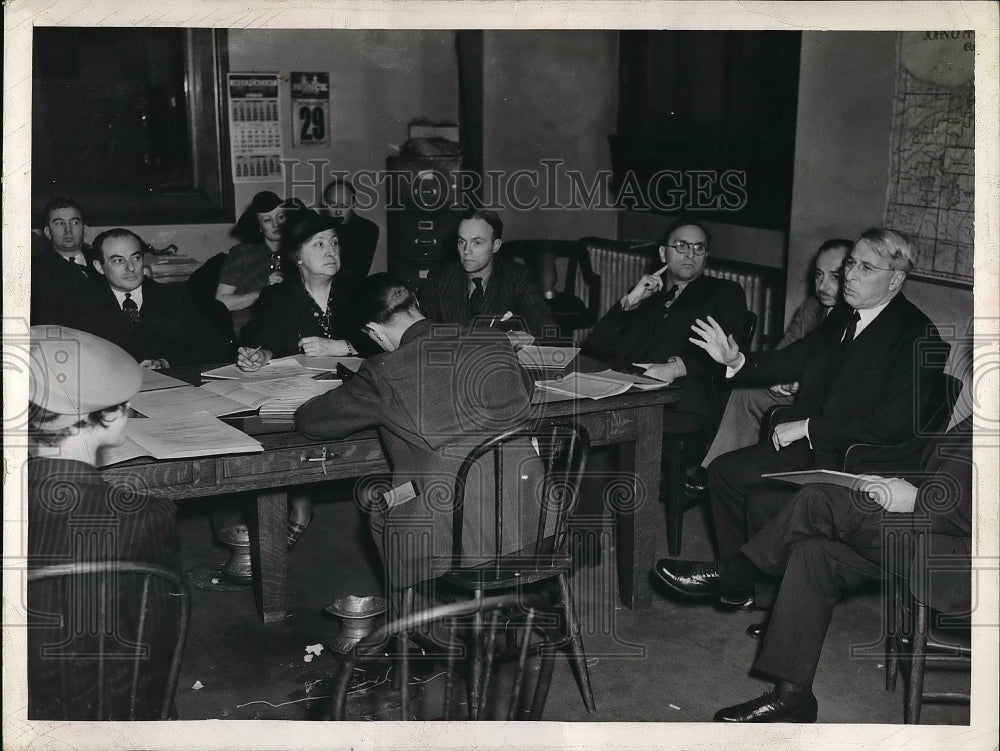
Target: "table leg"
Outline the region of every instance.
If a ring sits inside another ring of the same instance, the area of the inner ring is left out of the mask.
[[[287,494],[283,489],[258,493],[256,499],[256,526],[251,535],[251,550],[254,587],[259,609],[265,623],[272,623],[284,620],[287,608]]]
[[[632,511],[619,511],[617,522],[618,535],[619,587],[621,600],[624,606],[633,610],[645,609],[651,605],[650,572],[654,564],[655,546],[655,525],[663,521],[658,513],[660,480],[663,415],[662,407],[658,406],[636,410],[636,441],[634,447],[635,496]]]

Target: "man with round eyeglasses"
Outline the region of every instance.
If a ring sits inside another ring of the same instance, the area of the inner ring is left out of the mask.
[[[670,383],[683,377],[680,401],[669,422],[681,431],[705,426],[714,410],[707,387],[708,377],[723,375],[724,369],[704,350],[689,342],[690,328],[696,320],[711,316],[732,332],[746,331],[748,315],[745,294],[739,283],[704,275],[710,241],[705,228],[696,220],[681,217],[669,228],[658,249],[661,266],[651,273],[644,275],[598,323],[584,347],[586,354],[609,362],[616,368],[641,368],[644,375]]]
[[[948,348],[929,319],[901,293],[906,276],[915,264],[917,249],[909,238],[894,230],[873,228],[859,235],[843,264],[842,303],[813,332],[782,350],[745,355],[726,329],[709,317],[693,325],[691,341],[727,369],[727,376],[743,382],[801,382],[790,416],[775,427],[770,441],[727,453],[709,464],[708,489],[718,548],[716,563],[663,559],[653,569],[658,578],[674,591],[687,597],[715,598],[725,604],[753,604],[755,580],[745,574],[757,570],[742,551],[749,538],[780,513],[793,494],[793,486],[763,479],[762,474],[815,469],[839,469],[845,449],[853,443],[896,444],[915,437],[918,418],[946,359]],[[810,689],[770,670],[782,684],[785,693],[723,710],[716,719],[744,722],[804,721],[815,720],[815,702]]]

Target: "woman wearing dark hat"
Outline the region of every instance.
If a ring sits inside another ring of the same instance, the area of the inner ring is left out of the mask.
[[[236,223],[232,233],[242,242],[230,249],[221,269],[215,296],[231,312],[242,311],[249,308],[257,299],[262,288],[280,283],[283,278],[280,268],[280,247],[282,232],[287,210],[303,205],[296,200],[282,201],[274,192],[264,191],[256,194],[251,203]],[[234,328],[238,331],[247,318],[247,314],[234,317]]]
[[[138,486],[118,487],[107,484],[96,466],[101,449],[123,444],[130,400],[142,385],[142,371],[133,358],[113,343],[74,329],[40,326],[31,328],[28,425],[28,569],[57,564],[119,560],[154,564],[181,572],[174,503],[149,495]],[[28,584],[28,718],[38,720],[94,719],[101,691],[98,670],[104,671],[102,720],[129,720],[130,661],[114,651],[124,644],[131,656],[139,633],[135,617],[142,592],[138,583],[133,588],[120,584],[117,597],[119,617],[115,624],[116,640],[77,625],[104,605],[96,595],[81,601],[82,588],[71,588],[56,579]],[[142,631],[148,661],[137,688],[137,719],[158,719],[174,641],[171,623],[176,621],[175,605],[151,582],[151,611]],[[102,646],[104,659],[96,659]]]
[[[371,354],[373,343],[361,341],[360,333],[351,332],[347,307],[356,282],[346,273],[340,273],[341,263],[339,239],[333,221],[310,210],[289,212],[282,243],[282,253],[285,265],[289,270],[281,283],[264,289],[252,309],[251,322],[243,329],[237,361],[238,368],[255,372],[272,358],[301,353],[308,355],[349,356]],[[313,517],[308,496],[291,496],[288,524],[288,548],[294,546]]]
[[[341,269],[340,245],[334,222],[310,210],[291,212],[282,245],[282,253],[288,272],[281,283],[264,289],[253,307],[251,321],[243,330],[237,364],[243,370],[256,371],[272,358],[294,354],[344,356],[359,355],[358,347],[366,354],[372,351],[372,344],[363,342],[359,334],[351,330],[347,308],[356,280]]]

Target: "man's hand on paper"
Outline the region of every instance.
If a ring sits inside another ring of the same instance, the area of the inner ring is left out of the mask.
[[[871,475],[861,475],[860,478],[864,481],[858,488],[887,511],[894,513],[911,513],[914,509],[918,488],[902,478],[887,478]]]

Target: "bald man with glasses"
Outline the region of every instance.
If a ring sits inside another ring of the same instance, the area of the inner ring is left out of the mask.
[[[842,280],[843,302],[809,335],[782,350],[744,354],[727,329],[711,317],[694,324],[691,341],[722,366],[734,381],[756,383],[801,382],[790,416],[775,427],[769,441],[721,455],[708,467],[708,490],[718,546],[718,561],[731,560],[747,540],[746,497],[755,490],[754,525],[758,528],[781,509],[791,495],[790,486],[762,479],[761,474],[814,469],[839,469],[844,450],[853,443],[892,444],[911,439],[917,431],[916,419],[942,369],[948,350],[931,321],[902,294],[903,283],[915,263],[917,248],[904,234],[888,229],[871,228],[860,235],[844,261]],[[725,564],[664,559],[655,564],[655,574],[677,593],[698,597],[720,597],[725,603],[746,605],[752,602],[753,591],[720,590],[720,573],[724,575]]]

